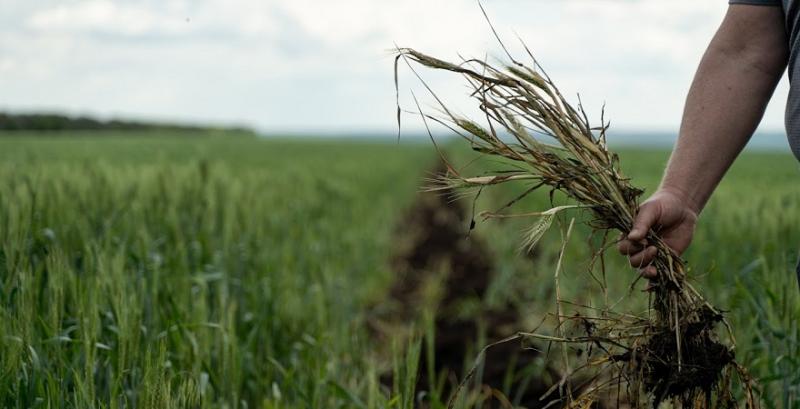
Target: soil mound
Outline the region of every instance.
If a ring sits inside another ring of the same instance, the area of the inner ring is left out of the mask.
[[[477,305],[486,293],[493,275],[493,261],[485,243],[475,232],[469,233],[471,221],[468,209],[453,193],[454,192],[421,193],[397,224],[395,238],[396,248],[390,263],[398,278],[390,291],[389,320],[408,322],[419,318],[424,306],[432,306],[436,310],[433,366],[436,374],[445,374],[448,381],[441,396],[446,399],[461,377],[469,370],[480,346],[475,343],[483,334],[487,343],[504,339],[522,328],[518,311],[510,305],[490,311],[473,307],[470,314],[463,313],[471,306]],[[508,342],[491,348],[487,353],[482,374],[482,383],[493,390],[510,393],[507,399],[515,405],[530,408],[541,408],[560,396],[556,393],[543,400],[539,399],[561,376],[556,369],[545,367],[543,377],[540,371],[533,370],[537,364],[541,366],[540,353],[533,349],[523,349],[519,342]],[[423,353],[417,385],[418,393],[430,389],[427,358]],[[534,373],[539,371],[537,379],[531,379]]]

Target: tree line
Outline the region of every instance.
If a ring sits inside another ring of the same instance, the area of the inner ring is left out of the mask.
[[[46,113],[16,114],[0,112],[0,131],[56,131],[79,130],[112,130],[129,131],[159,130],[192,131],[225,130],[229,131],[252,132],[248,129],[242,128],[213,128],[201,126],[167,123],[154,123],[114,119],[110,120],[103,120],[82,116],[70,116],[59,114]]]

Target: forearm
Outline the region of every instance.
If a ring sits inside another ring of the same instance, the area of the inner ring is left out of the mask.
[[[678,140],[662,182],[662,189],[673,191],[684,197],[695,211],[699,213],[728,168],[746,144],[760,122],[767,104],[785,68],[787,49],[785,35],[774,34],[770,37],[753,39],[741,32],[760,27],[741,27],[742,24],[751,24],[730,13],[707,50],[699,67],[687,98]],[[757,7],[756,12],[765,12],[764,7]],[[765,18],[765,25],[771,21]]]

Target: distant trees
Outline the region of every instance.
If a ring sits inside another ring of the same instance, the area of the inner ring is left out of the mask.
[[[14,114],[0,112],[0,131],[24,131],[28,130],[39,131],[93,130],[164,130],[187,131],[206,131],[214,129],[219,130],[245,132],[253,132],[244,128],[213,128],[201,126],[185,125],[166,123],[154,123],[118,120],[117,119],[106,121],[82,116],[72,117],[60,114],[45,113],[41,114]]]

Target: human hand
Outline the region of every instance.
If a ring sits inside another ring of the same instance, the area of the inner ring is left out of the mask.
[[[627,255],[631,266],[637,268],[644,277],[651,279],[656,278],[657,274],[655,267],[650,265],[657,253],[657,248],[645,240],[649,230],[654,230],[673,251],[679,255],[683,253],[691,242],[697,221],[697,209],[686,196],[675,190],[661,188],[640,206],[633,227],[628,235],[622,237],[617,247],[622,254]]]

